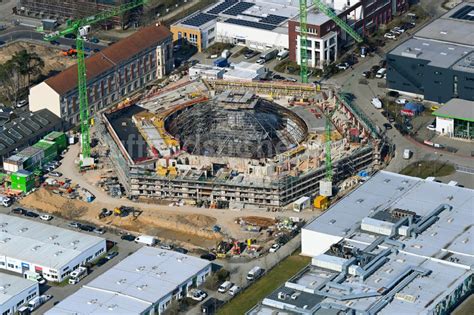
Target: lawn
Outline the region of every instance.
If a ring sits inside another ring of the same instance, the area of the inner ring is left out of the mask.
[[[275,290],[303,268],[310,263],[310,258],[297,255],[294,254],[285,259],[276,266],[263,277],[235,298],[233,299],[218,311],[218,314],[227,315],[239,315],[244,314],[268,295]]]
[[[431,176],[436,177],[440,177],[449,175],[455,172],[454,166],[446,162],[430,161],[418,161],[412,163],[403,169],[400,173],[404,175],[414,176],[422,178],[426,178]]]

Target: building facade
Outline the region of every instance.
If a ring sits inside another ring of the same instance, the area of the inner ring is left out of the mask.
[[[352,0],[348,1],[336,0],[328,4],[341,19],[345,21],[353,29],[360,34],[369,34],[376,30],[380,25],[389,23],[394,15],[406,11],[408,4],[408,0]],[[349,35],[342,31],[338,25],[323,13],[313,10],[309,10],[307,17],[307,49],[308,63],[310,67],[320,68],[336,60],[341,46],[352,40]],[[300,64],[300,29],[299,16],[295,17],[288,22],[288,34],[290,59]]]
[[[16,313],[20,307],[39,295],[39,286],[38,282],[3,273],[0,273],[0,288],[2,288],[2,292],[0,294],[0,314],[7,315]]]
[[[153,25],[143,28],[130,36],[110,46],[86,59],[88,95],[90,113],[91,117],[98,111],[125,98],[155,80],[164,77],[173,69],[172,42],[171,34],[165,26]],[[80,123],[77,83],[77,66],[75,65],[31,88],[29,96],[30,110],[35,111],[46,108],[64,120],[67,127],[71,127]]]
[[[432,22],[419,31],[409,40],[402,43],[387,54],[387,88],[402,93],[438,103],[445,103],[453,98],[457,98],[474,102],[474,36],[474,22],[468,12],[474,12],[474,3],[463,2],[436,20]]]
[[[0,233],[0,254],[0,269],[22,274],[29,272],[34,272],[42,275],[46,280],[54,282],[60,282],[67,278],[71,272],[86,263],[95,259],[106,252],[106,244],[105,239],[80,233],[33,221],[7,215],[0,214],[1,225],[4,227]]]

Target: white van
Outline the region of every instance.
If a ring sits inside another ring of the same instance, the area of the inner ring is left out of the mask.
[[[241,287],[236,285],[235,285],[231,287],[228,293],[230,294],[228,295],[234,296],[238,294],[241,290]]]
[[[85,277],[87,276],[88,272],[87,268],[82,266],[71,272],[70,277],[68,281],[69,284],[76,284]]]
[[[412,153],[410,149],[405,149],[403,153],[403,158],[408,160],[409,158],[410,160],[411,156]]]
[[[279,51],[277,55],[277,59],[281,61],[282,60],[288,57],[289,55],[289,51],[287,50],[283,50]]]
[[[248,281],[252,281],[256,280],[262,276],[264,272],[264,271],[261,267],[257,266],[253,268],[248,272],[246,278]]]
[[[386,68],[380,68],[377,72],[375,76],[377,78],[383,78],[385,76],[386,72]]]
[[[155,246],[158,242],[158,241],[155,237],[147,235],[139,235],[135,240],[136,243],[145,244],[143,245],[151,246]]]
[[[226,281],[220,285],[218,289],[218,292],[223,293],[227,292],[233,285],[233,283],[229,281]]]
[[[377,97],[373,97],[375,98],[372,98],[371,103],[376,109],[382,109],[383,105],[381,100]]]

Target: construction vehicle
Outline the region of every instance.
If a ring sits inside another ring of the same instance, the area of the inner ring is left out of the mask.
[[[84,42],[91,30],[91,26],[99,22],[107,20],[115,16],[123,14],[126,12],[146,4],[149,0],[134,0],[107,11],[81,19],[67,21],[65,29],[45,35],[43,39],[49,42],[58,39],[63,36],[73,33],[76,37],[77,62],[79,105],[80,114],[81,140],[81,154],[79,163],[80,167],[88,167],[94,164],[94,159],[90,157],[91,150],[90,141],[90,112],[88,103],[87,88],[87,77],[84,49],[85,51]]]
[[[127,216],[131,214],[134,218],[138,217],[141,213],[141,211],[136,210],[134,207],[122,206],[118,207],[115,207],[113,211],[114,216],[126,217]]]
[[[72,48],[70,48],[70,49],[62,51],[61,54],[63,56],[77,56],[77,50]]]

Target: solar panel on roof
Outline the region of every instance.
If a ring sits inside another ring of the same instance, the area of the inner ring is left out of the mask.
[[[242,13],[250,8],[255,5],[253,3],[245,2],[239,2],[239,3],[224,11],[223,14],[232,15],[232,16],[236,16]]]
[[[259,22],[264,23],[272,24],[274,25],[278,25],[287,20],[287,18],[283,16],[273,15],[271,14],[266,17],[260,20]]]
[[[7,130],[8,133],[18,140],[22,139],[23,137],[20,133],[15,130],[11,128]]]
[[[23,133],[27,135],[29,135],[33,133],[28,127],[24,125],[24,120],[22,123],[17,125],[17,126],[20,130]]]
[[[234,19],[235,18],[230,18],[225,21],[226,22],[232,24],[244,26],[261,29],[266,30],[272,30],[276,28],[276,26],[274,25],[260,23],[246,20]]]
[[[15,142],[4,134],[0,134],[0,140],[8,144],[9,145],[13,145]]]
[[[206,12],[212,14],[217,14],[227,9],[238,2],[238,0],[225,0],[225,1]]]
[[[474,21],[474,6],[470,5],[467,5],[462,8],[458,10],[453,14],[452,13],[451,18],[459,19],[464,20]]]
[[[38,115],[35,115],[31,117],[33,119],[37,121],[43,126],[45,126],[49,124],[49,121],[43,117],[42,117]]]
[[[216,16],[214,15],[209,14],[205,13],[200,13],[182,22],[182,24],[198,27],[216,18]]]
[[[29,118],[26,118],[23,122],[29,129],[34,130],[39,130],[41,128],[40,125],[39,125],[35,122]]]
[[[2,150],[6,148],[6,146],[1,143],[0,144],[0,150]]]

